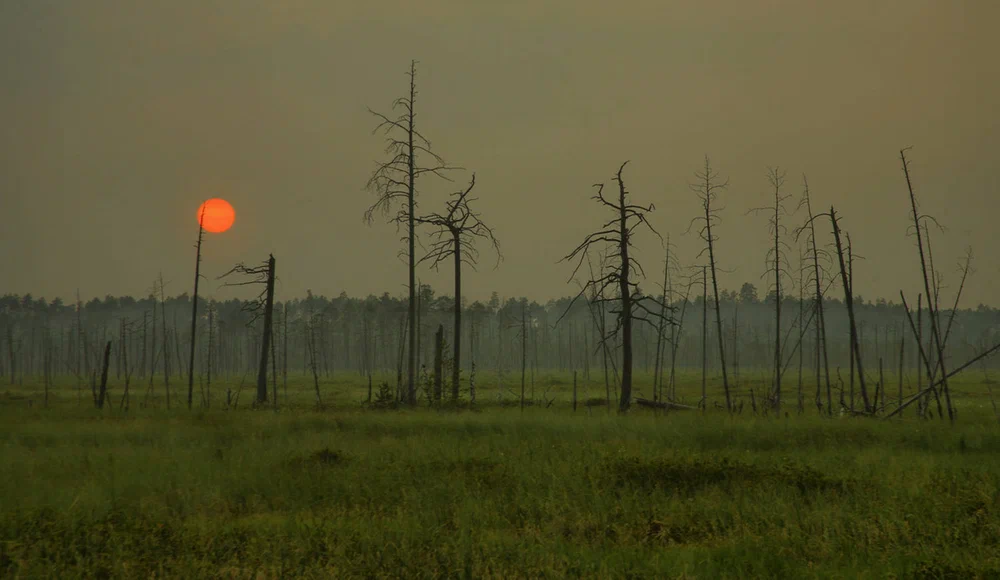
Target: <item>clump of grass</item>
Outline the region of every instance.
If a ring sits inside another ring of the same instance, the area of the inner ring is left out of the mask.
[[[342,464],[347,461],[347,457],[341,452],[325,447],[303,456],[297,455],[290,458],[287,462],[288,466],[294,468],[317,468],[337,466]]]

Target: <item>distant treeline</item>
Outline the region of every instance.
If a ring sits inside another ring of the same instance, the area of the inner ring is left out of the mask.
[[[71,374],[84,379],[97,369],[107,341],[112,343],[112,376],[187,376],[191,304],[188,294],[171,297],[107,297],[78,304],[10,294],[0,297],[0,374],[12,382],[23,382],[25,378]],[[280,373],[310,372],[313,359],[320,377],[344,371],[395,377],[405,363],[406,299],[383,294],[357,298],[342,294],[333,298],[311,295],[275,304],[275,366]],[[526,371],[577,370],[587,376],[604,372],[604,352],[598,342],[599,311],[582,298],[573,303],[569,296],[542,304],[522,298],[501,298],[495,292],[489,300],[463,304],[463,372],[467,376],[473,363],[479,371],[520,374],[523,360]],[[252,373],[258,362],[262,327],[240,300],[210,301],[199,299],[198,351],[195,373],[236,376]],[[710,371],[719,364],[712,303],[706,314],[699,287],[688,300],[680,298],[670,301],[674,326],[666,326],[659,341],[657,326],[638,324],[635,332],[636,370],[654,372],[657,344],[663,353],[663,373],[670,372],[672,344],[678,345],[673,361],[677,368],[702,368],[703,322],[707,319],[707,354]],[[738,291],[722,291],[720,300],[727,357],[732,365],[757,372],[774,366],[774,295],[760,298],[754,285],[747,283]],[[901,360],[906,370],[916,369],[917,351],[903,306],[886,300],[866,301],[860,296],[855,299],[866,373],[877,373],[880,358],[887,372],[898,370]],[[951,319],[948,358],[963,362],[1000,339],[1000,310],[980,304],[976,309],[940,310],[943,329]],[[815,366],[815,333],[813,300],[786,296],[781,303],[786,316],[781,330],[786,370],[794,377],[800,366],[809,373]],[[447,341],[451,340],[453,299],[422,285],[418,294],[417,320],[419,365],[432,366],[433,338],[440,323]],[[848,321],[842,301],[830,297],[824,301],[831,368],[848,368]],[[926,310],[921,313],[924,341],[931,339]],[[607,328],[614,327],[613,306],[604,313]],[[608,344],[608,352],[613,355],[619,345]]]

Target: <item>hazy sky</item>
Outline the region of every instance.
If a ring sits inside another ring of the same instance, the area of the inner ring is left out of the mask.
[[[988,216],[1000,211],[1000,79],[996,30],[1000,5],[988,0],[847,0],[565,1],[161,0],[0,0],[0,291],[40,296],[144,294],[162,270],[169,295],[191,290],[197,206],[204,197],[225,196],[237,209],[237,223],[228,233],[208,236],[204,248],[205,292],[220,298],[234,294],[213,279],[239,261],[255,262],[275,253],[282,297],[322,294],[404,293],[406,273],[393,225],[364,226],[361,215],[373,198],[362,188],[384,145],[365,106],[384,111],[405,91],[410,58],[418,64],[418,126],[446,160],[476,171],[479,206],[501,241],[505,260],[495,272],[487,255],[479,272],[463,276],[469,297],[526,295],[539,301],[574,291],[566,282],[571,266],[555,263],[606,217],[589,198],[593,182],[610,180],[623,160],[632,160],[624,175],[637,203],[654,202],[653,224],[676,243],[682,262],[693,263],[701,242],[685,229],[700,207],[687,185],[707,153],[731,182],[717,233],[723,287],[736,288],[746,280],[761,286],[768,241],[766,217],[745,213],[768,202],[767,166],[787,169],[786,192],[798,198],[805,172],[818,207],[835,204],[862,260],[856,264],[856,291],[868,298],[917,292],[918,262],[907,234],[908,206],[897,150],[912,145],[912,169],[922,206],[949,229],[934,238],[935,261],[954,284],[958,260],[970,244],[978,257],[965,304],[1000,304],[996,225]],[[643,234],[636,240],[652,286],[660,279],[662,252],[655,236]],[[425,180],[421,208],[433,210],[468,176],[459,174],[457,184]],[[451,271],[420,270],[419,277],[450,294]]]

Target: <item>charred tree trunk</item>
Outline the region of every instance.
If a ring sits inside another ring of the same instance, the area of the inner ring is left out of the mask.
[[[845,302],[848,313],[852,354],[851,360],[855,363],[862,397],[866,412],[870,412],[871,408],[866,386],[866,382],[862,362],[853,301],[853,292],[851,283],[848,277],[847,265],[845,261],[839,226],[834,208],[831,207],[830,214],[838,259],[845,296]]]
[[[164,369],[164,381],[166,402],[166,406],[169,411],[170,405],[169,362],[169,345],[167,323],[165,308],[165,293],[163,280],[161,272],[159,280],[161,299],[161,316],[163,339]]]
[[[702,372],[701,387],[702,393],[699,406],[704,410],[707,409],[707,363],[708,359],[707,348],[707,275],[706,270],[703,266],[703,296],[702,329]]]
[[[433,401],[438,402],[442,399],[443,383],[443,362],[444,334],[443,325],[439,324],[435,334],[434,351],[434,370]],[[457,397],[452,401],[457,402]]]
[[[619,251],[621,258],[621,262],[619,278],[619,290],[621,294],[622,310],[622,360],[621,391],[619,408],[620,412],[628,411],[631,401],[633,360],[632,311],[633,307],[630,284],[631,265],[629,257],[630,245],[629,241],[630,233],[627,222],[626,203],[626,191],[623,183],[620,178],[619,170],[619,204],[620,208],[619,229]]]
[[[452,400],[458,402],[460,388],[461,330],[462,299],[461,294],[461,266],[462,262],[461,231],[456,229],[453,233],[454,255],[454,267],[455,271],[454,280],[455,295],[453,329],[452,393]]]
[[[526,312],[527,300],[522,298],[521,305],[521,392],[522,408],[523,406],[524,396],[526,384],[526,375],[527,361],[526,357],[527,351],[527,333]],[[534,403],[534,391],[532,391],[532,403]]]
[[[934,343],[934,349],[938,362],[936,366],[940,367],[942,379],[942,391],[944,392],[948,415],[951,422],[955,420],[947,378],[948,374],[945,367],[944,354],[944,345],[939,327],[938,312],[936,301],[937,292],[932,292],[932,280],[933,272],[929,275],[924,252],[924,244],[921,232],[921,222],[909,172],[904,150],[900,150],[900,154],[907,186],[918,244],[918,250],[925,291],[929,298],[928,307],[932,339]],[[929,380],[933,383],[933,375]],[[936,299],[931,299],[932,295]]]
[[[107,391],[108,372],[112,345],[112,341],[108,341],[104,350],[102,370],[100,384],[97,399],[97,409],[103,409],[104,403],[106,397]]]
[[[720,300],[717,279],[717,267],[715,253],[715,238],[712,233],[713,222],[717,219],[716,210],[712,208],[712,202],[716,200],[717,192],[728,188],[728,180],[722,183],[717,182],[718,174],[712,170],[708,156],[706,154],[704,173],[695,175],[699,180],[698,184],[690,187],[700,195],[703,204],[704,214],[704,225],[702,237],[706,243],[709,257],[709,268],[711,269],[716,319],[716,328],[726,407],[729,412],[733,410],[726,362]]]
[[[201,249],[204,235],[204,230],[202,223],[205,211],[203,206],[201,217],[199,215],[199,230],[196,248],[196,262],[194,286],[192,305],[191,332],[189,364],[189,373],[187,403],[189,410],[192,408],[193,400],[194,372],[194,367],[196,344],[198,294],[200,275]]]
[[[257,380],[257,404],[266,403],[268,395],[267,374],[268,360],[270,353],[270,344],[272,336],[274,285],[275,275],[275,258],[270,254],[268,261],[268,266],[266,286],[266,295],[264,309],[264,320]]]

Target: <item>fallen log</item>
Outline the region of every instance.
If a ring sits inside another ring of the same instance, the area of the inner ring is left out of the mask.
[[[688,410],[697,410],[696,407],[670,402],[654,401],[642,398],[636,398],[636,404],[640,406],[652,408],[665,409]]]

